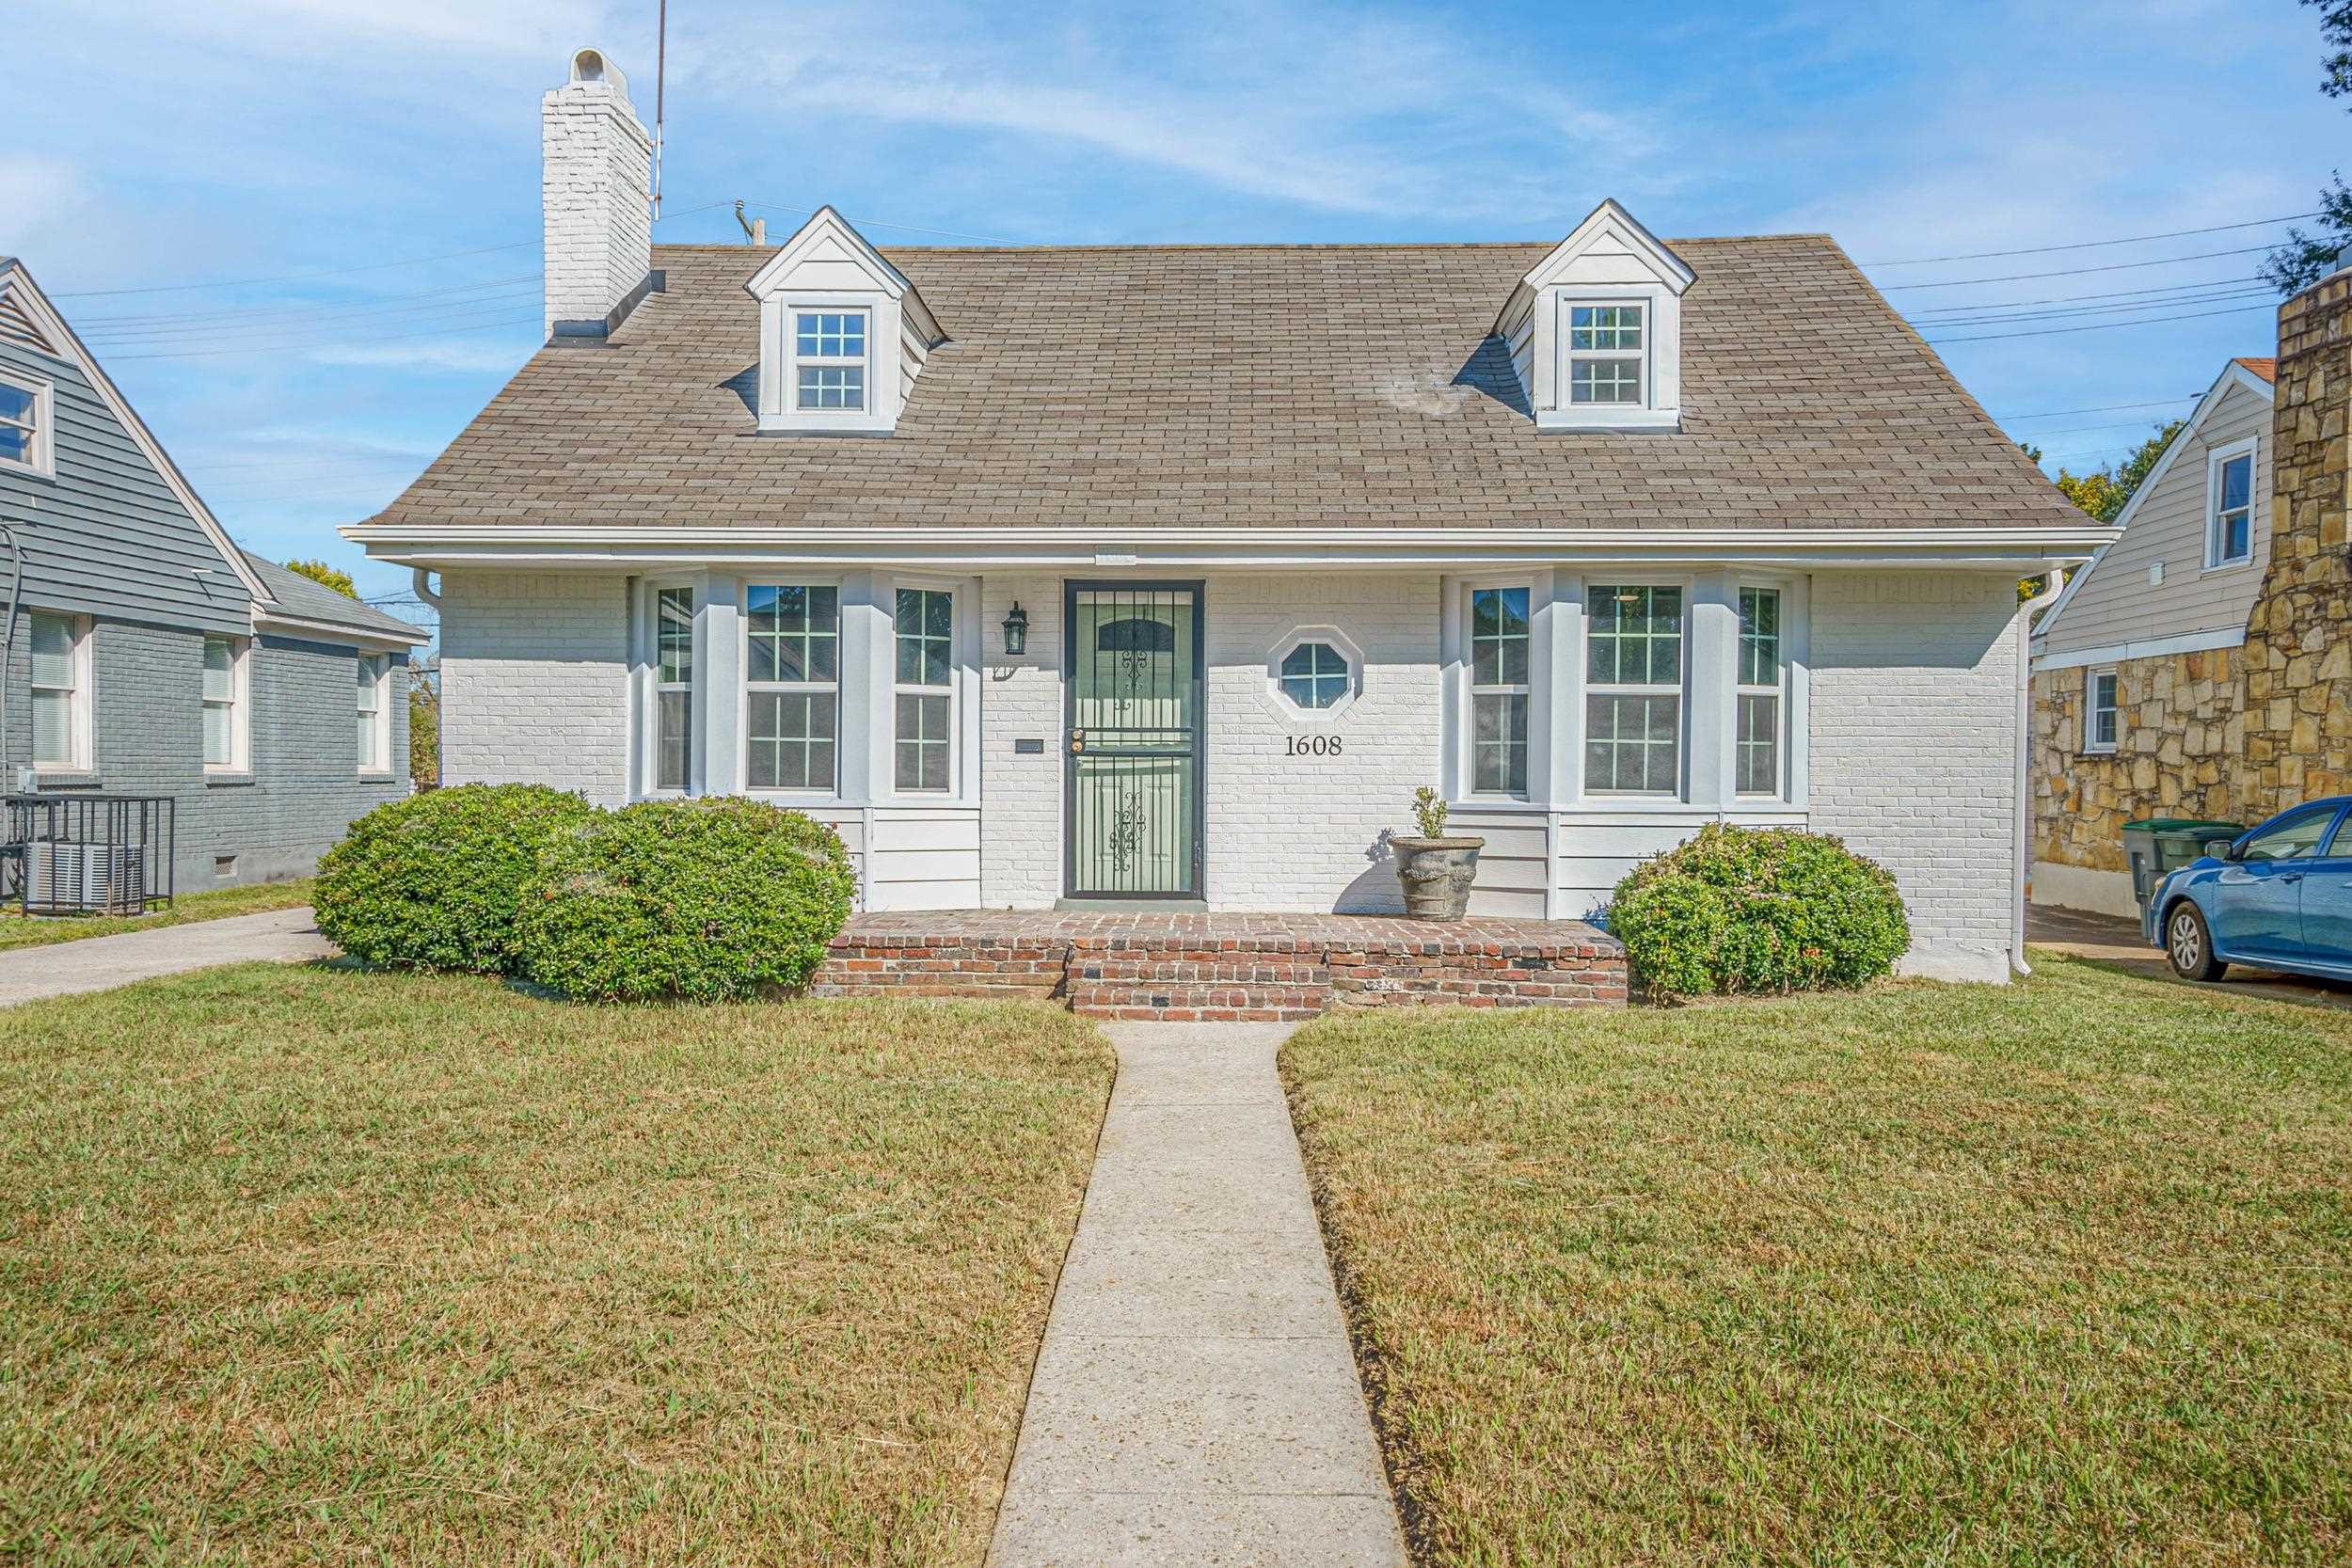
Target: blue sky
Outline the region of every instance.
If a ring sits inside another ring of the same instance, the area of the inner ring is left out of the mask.
[[[1906,261],[2244,223],[2304,212],[2347,144],[2344,108],[2319,96],[2317,15],[2289,0],[2090,0],[2073,5],[1340,5],[787,4],[671,0],[663,241],[738,239],[731,200],[753,199],[778,233],[829,200],[886,245],[951,236],[1024,242],[1555,239],[1606,195],[1666,236],[1828,230],[1933,340],[1958,376],[1999,417],[2074,467],[2110,458],[2210,383],[2227,356],[2270,351],[2266,294],[2221,295],[2252,270],[2280,226],[2039,255],[1901,265]],[[234,534],[266,555],[320,555],[358,570],[369,594],[401,593],[405,574],[363,562],[332,531],[386,504],[525,359],[537,339],[538,100],[580,44],[605,47],[652,113],[655,0],[16,0],[0,87],[14,131],[0,157],[0,250],[24,256]],[[1962,327],[1929,311],[2203,284],[2164,323],[2052,333],[2117,318],[2074,314]],[[234,288],[178,286],[320,274]]]

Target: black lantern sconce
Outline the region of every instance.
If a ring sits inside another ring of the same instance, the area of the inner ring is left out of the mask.
[[[1022,657],[1025,651],[1025,640],[1028,627],[1028,616],[1017,601],[1001,624],[1004,637],[1005,653],[1009,657]]]

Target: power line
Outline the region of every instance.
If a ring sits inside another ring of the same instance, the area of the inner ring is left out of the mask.
[[[336,467],[358,463],[380,461],[387,464],[406,464],[414,466],[429,464],[434,454],[427,453],[401,456],[386,453],[377,458],[361,451],[332,457],[298,457],[206,465],[181,465],[184,472],[200,475],[235,469],[266,468],[291,470],[326,466]]]
[[[439,298],[485,290],[539,283],[541,274],[529,273],[463,284],[348,300],[322,301],[293,305],[198,311],[172,311],[78,319],[76,328],[83,336],[130,334],[183,325],[216,324],[230,325],[276,317],[291,317],[382,306],[403,301]]]
[[[2170,231],[2153,234],[2023,248],[1859,263],[1865,266],[1885,266],[1925,264],[1952,261],[2050,253],[2235,230],[2296,221],[2323,215],[2315,211],[2275,218]]]
[[[2059,309],[2004,311],[1995,310],[1963,316],[1951,316],[1913,324],[1924,330],[2110,316],[2126,317],[2138,313],[2258,298],[2276,300],[2275,292],[2258,287],[2173,296],[2169,298]]]
[[[2026,337],[2067,334],[2198,319],[2274,309],[2273,306],[2260,305],[2182,315],[2146,318],[2131,321],[2102,323],[2080,326],[2042,328],[2012,333],[1924,339],[1931,343],[1979,341]]]
[[[235,355],[300,352],[312,349],[350,346],[350,340],[328,339],[296,343],[199,350],[184,350],[109,356],[111,361]],[[538,323],[543,319],[536,313],[409,333],[373,335],[358,345],[458,332],[485,331],[505,326]]]
[[[1957,287],[1986,283],[2035,279],[2046,277],[2066,277],[2174,264],[2185,261],[2267,252],[2272,246],[2252,246],[2177,257],[2021,275],[2005,275],[1979,278],[1882,285],[1882,292],[1936,287]]]
[[[1006,239],[923,228],[871,219],[845,219],[856,227],[883,229],[991,245],[1015,245],[1019,243]],[[747,198],[745,205],[807,215],[817,210],[792,205]]]
[[[1914,317],[1972,312],[1991,309],[2021,308],[2084,301],[2103,301],[2233,287],[2265,281],[2257,275],[2244,276],[2129,290],[2003,301],[1981,301],[1919,308],[1912,313]]]
[[[250,337],[329,329],[347,324],[360,324],[359,330],[369,330],[373,324],[392,318],[444,314],[453,318],[464,311],[486,309],[511,309],[539,296],[536,288],[510,288],[465,299],[451,299],[339,311],[315,312],[294,319],[240,324],[206,324],[179,327],[147,327],[102,340],[94,346],[109,349],[119,347],[151,347],[199,341],[233,342]]]
[[[2148,402],[2020,414],[2008,414],[1995,417],[2004,420],[2010,420],[2059,417],[2089,413],[2164,406],[2202,397],[2202,392],[2173,398],[2155,400]]]

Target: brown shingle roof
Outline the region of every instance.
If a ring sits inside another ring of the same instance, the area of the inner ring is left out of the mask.
[[[2264,381],[2275,384],[2277,361],[2275,357],[2251,357],[2240,356],[2235,361]]]
[[[754,435],[757,308],[740,286],[769,252],[734,246],[658,246],[668,292],[648,297],[605,344],[542,349],[378,522],[415,525],[1285,527],[1757,528],[2082,526],[2082,515],[2064,501],[1825,236],[1674,241],[1699,277],[1683,301],[1682,435],[1537,434],[1489,325],[1515,284],[1549,248],[1542,245],[890,249],[946,330],[889,438]]]

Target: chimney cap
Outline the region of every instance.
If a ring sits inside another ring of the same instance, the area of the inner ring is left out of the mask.
[[[627,77],[601,49],[587,46],[575,52],[570,64],[569,82],[574,85],[610,85],[625,100],[628,96]]]

